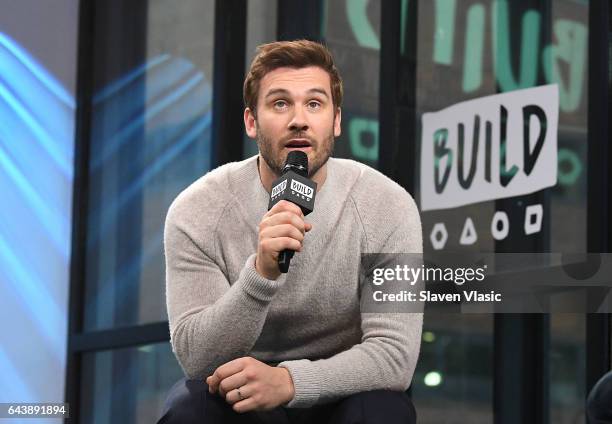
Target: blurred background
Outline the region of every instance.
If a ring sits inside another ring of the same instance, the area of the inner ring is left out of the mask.
[[[0,402],[69,402],[72,423],[151,423],[158,419],[167,390],[183,375],[169,345],[162,241],[164,220],[169,205],[179,192],[213,167],[257,154],[256,143],[245,136],[242,123],[242,83],[257,45],[270,41],[304,38],[326,42],[344,79],[343,134],[337,141],[335,155],[363,162],[386,173],[419,199],[421,117],[462,101],[547,84],[558,84],[559,102],[557,185],[531,194],[422,213],[425,251],[532,252],[609,252],[610,244],[611,155],[609,147],[610,9],[607,1],[565,0],[70,0],[0,0],[0,329]],[[421,423],[585,423],[584,402],[590,388],[610,367],[610,322],[608,314],[426,314],[421,356],[411,389]],[[543,224],[540,232],[526,235],[523,230],[525,207],[536,202],[543,205]],[[492,236],[492,217],[500,210],[508,217],[509,235],[501,241]],[[459,241],[468,217],[479,237],[468,245]]]

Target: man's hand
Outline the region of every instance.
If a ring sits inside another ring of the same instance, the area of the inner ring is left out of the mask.
[[[245,357],[236,359],[218,367],[211,376],[206,379],[211,394],[217,392],[232,406],[235,411],[241,413],[253,410],[263,410],[272,409],[293,399],[294,395],[294,388],[292,379],[287,369],[280,367],[273,367],[250,357]]]
[[[259,225],[259,236],[255,266],[258,273],[265,278],[273,280],[279,277],[281,273],[278,267],[278,259],[279,253],[286,249],[293,250],[297,252],[301,251],[305,233],[311,230],[312,224],[305,222],[303,213],[298,206],[285,200],[281,200],[270,209],[264,216]]]

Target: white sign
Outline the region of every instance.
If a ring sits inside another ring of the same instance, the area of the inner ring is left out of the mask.
[[[557,181],[557,137],[559,100],[557,84],[543,86],[494,95],[459,103],[437,112],[423,114],[422,121],[420,188],[421,211],[452,208],[484,201],[528,194],[555,185]]]

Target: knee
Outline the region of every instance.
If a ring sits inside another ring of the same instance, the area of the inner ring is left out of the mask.
[[[338,416],[336,420],[332,420],[333,423],[354,422],[358,422],[364,424],[373,424],[382,422],[390,424],[411,424],[416,423],[416,411],[410,397],[404,392],[385,390],[375,390],[377,391],[364,392],[353,395],[343,400],[338,406]]]
[[[158,424],[191,423],[202,423],[204,418],[204,408],[208,391],[208,387],[203,380],[189,380],[182,377],[170,390],[166,398],[162,414],[162,418],[158,421]]]

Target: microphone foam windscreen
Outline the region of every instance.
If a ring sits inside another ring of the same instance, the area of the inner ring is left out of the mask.
[[[290,151],[287,157],[286,165],[289,165],[293,169],[297,168],[298,169],[302,169],[306,170],[305,174],[307,175],[308,171],[308,158],[306,153],[302,151],[298,150]]]

